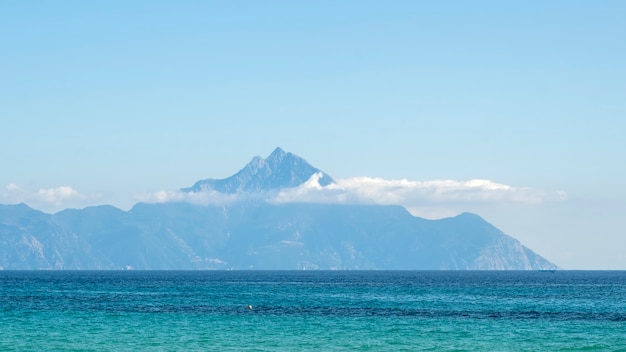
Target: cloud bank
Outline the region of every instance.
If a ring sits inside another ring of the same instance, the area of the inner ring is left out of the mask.
[[[245,198],[254,197],[276,204],[300,202],[318,203],[402,205],[416,215],[436,217],[447,213],[445,209],[461,209],[477,205],[486,206],[506,203],[534,205],[549,201],[566,200],[565,192],[551,192],[529,187],[516,187],[481,179],[474,179],[466,181],[448,180],[410,181],[405,179],[389,180],[380,178],[362,177],[349,178],[336,180],[335,183],[323,187],[318,183],[323,174],[319,173],[314,175],[306,182],[300,186],[261,194],[225,194],[212,190],[206,190],[199,192],[163,191],[136,196],[137,200],[150,203],[159,203],[175,201],[206,205],[225,205]]]
[[[327,202],[350,203],[392,204],[421,203],[498,203],[502,202],[535,204],[553,200],[563,200],[566,195],[562,192],[550,192],[528,187],[515,187],[481,179],[474,179],[466,181],[447,180],[411,181],[405,179],[395,180],[389,180],[378,178],[360,177],[337,180],[334,184],[323,187],[318,184],[319,175],[314,175],[308,182],[299,187],[282,190],[271,200],[275,202]]]

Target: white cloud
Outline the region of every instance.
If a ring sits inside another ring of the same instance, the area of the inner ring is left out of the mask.
[[[86,198],[77,191],[69,186],[62,186],[54,188],[39,189],[36,195],[39,201],[52,204],[59,206],[65,201],[73,199],[82,199]]]
[[[505,202],[534,204],[553,199],[561,199],[565,196],[564,192],[551,194],[542,190],[526,187],[515,187],[487,180],[477,179],[466,181],[447,180],[411,181],[405,179],[395,180],[388,180],[379,178],[361,177],[336,180],[336,183],[323,187],[319,186],[318,176],[314,176],[306,183],[299,187],[283,190],[270,200],[277,203],[287,202],[328,202],[353,203],[395,204],[399,205],[432,203],[490,203]]]
[[[63,186],[48,188],[41,188],[36,191],[25,189],[15,184],[11,183],[5,187],[5,190],[2,195],[2,201],[6,203],[19,203],[24,202],[37,209],[45,211],[56,211],[71,207],[80,207],[101,198],[100,194],[86,195],[79,192],[71,186]]]
[[[567,196],[564,191],[551,192],[529,187],[517,187],[481,179],[474,179],[466,181],[448,180],[410,181],[405,179],[393,180],[388,180],[380,178],[360,177],[335,180],[337,182],[322,188],[318,182],[320,176],[314,176],[306,183],[299,187],[283,190],[269,198],[269,201],[277,203],[302,202],[361,204],[401,205],[414,215],[427,218],[439,218],[456,215],[461,212],[500,206],[505,205],[537,205],[545,202],[566,200]]]
[[[163,190],[150,193],[139,194],[134,196],[136,201],[147,203],[186,202],[201,205],[222,205],[232,203],[241,197],[236,194],[226,194],[211,190],[204,189],[202,192],[197,192],[167,191]]]
[[[21,188],[18,186],[12,183],[6,186],[6,191],[11,192],[21,191]]]

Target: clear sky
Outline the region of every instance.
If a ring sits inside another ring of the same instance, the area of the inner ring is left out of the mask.
[[[361,1],[0,1],[0,204],[24,202],[45,212],[107,203],[125,209],[159,191],[191,186],[198,179],[227,177],[238,171],[255,155],[266,157],[277,146],[301,156],[348,187],[382,187],[386,203],[393,198],[417,215],[434,218],[472,211],[565,269],[626,269],[626,44],[626,1]]]

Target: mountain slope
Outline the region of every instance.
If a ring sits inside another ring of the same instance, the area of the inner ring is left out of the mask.
[[[0,208],[0,239],[0,266],[6,269],[315,269],[465,269],[498,270],[557,269],[554,265],[475,215],[465,214],[443,220],[427,220],[414,217],[400,206],[297,204],[275,205],[259,202],[224,207],[191,205],[186,203],[138,204],[128,212],[100,207],[60,212],[52,216],[32,210],[22,215],[21,225],[13,225],[7,220],[7,206]]]

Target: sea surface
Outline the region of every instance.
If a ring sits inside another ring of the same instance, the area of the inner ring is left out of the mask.
[[[421,351],[626,351],[626,271],[490,271],[114,271],[0,271],[0,351]]]

